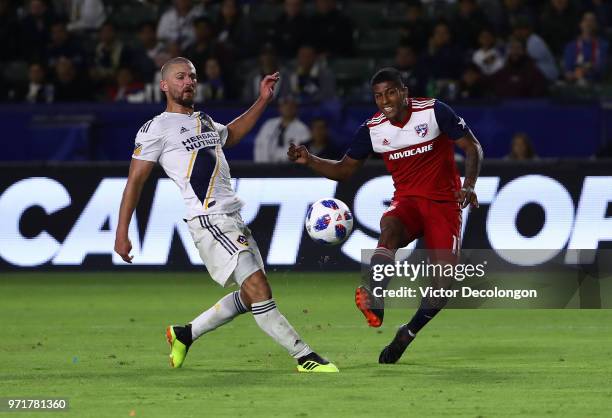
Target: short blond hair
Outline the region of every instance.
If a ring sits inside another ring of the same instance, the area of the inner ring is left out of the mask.
[[[177,64],[189,64],[193,66],[193,63],[188,59],[184,57],[174,57],[176,58],[172,58],[164,63],[161,68],[161,74],[162,80],[166,78],[165,77],[168,71],[172,65]]]

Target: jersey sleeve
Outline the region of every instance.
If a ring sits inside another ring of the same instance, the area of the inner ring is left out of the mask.
[[[228,131],[227,126],[213,121],[213,125],[215,129],[218,133],[220,137],[222,145],[223,146],[224,146],[227,140],[228,136]]]
[[[135,145],[132,158],[142,160],[157,162],[162,152],[163,140],[163,136],[150,125],[154,122],[150,121],[143,125],[137,134],[135,140]]]
[[[364,122],[353,136],[353,140],[346,153],[348,157],[358,160],[364,160],[369,156],[374,153],[370,136],[369,129]]]
[[[446,134],[452,139],[457,140],[469,134],[470,133],[470,129],[462,117],[457,116],[453,109],[443,102],[436,100],[434,106],[434,111],[436,120],[441,131]]]

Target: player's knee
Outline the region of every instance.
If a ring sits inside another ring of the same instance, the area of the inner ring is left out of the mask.
[[[403,239],[404,235],[404,228],[402,224],[398,219],[391,217],[383,217],[380,223],[381,233],[378,245],[383,247],[391,249],[396,249],[401,247],[401,243]]]
[[[250,308],[251,304],[254,303],[269,300],[272,296],[272,292],[266,277],[260,269],[247,278],[243,283],[240,290],[243,302]]]

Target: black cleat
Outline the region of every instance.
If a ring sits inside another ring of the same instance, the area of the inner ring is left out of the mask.
[[[365,317],[367,322],[370,327],[379,327],[382,325],[384,317],[384,307],[382,299],[375,297],[369,289],[364,286],[360,286],[356,289],[355,296],[355,302],[358,309],[362,312]]]
[[[407,324],[400,327],[391,343],[382,350],[379,356],[379,364],[391,364],[395,363],[399,360],[410,343],[414,340],[415,336],[411,335]]]
[[[326,373],[335,373],[339,372],[338,368],[334,364],[323,358],[316,353],[313,352],[309,354],[298,359],[298,364],[297,368],[298,372],[313,372],[317,373],[321,372]]]
[[[298,364],[301,365],[308,361],[314,361],[320,364],[324,365],[329,363],[329,361],[328,361],[316,353],[316,352],[312,352],[308,354],[299,358],[298,360]]]

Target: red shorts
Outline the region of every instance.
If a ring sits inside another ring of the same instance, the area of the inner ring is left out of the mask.
[[[453,254],[457,255],[460,248],[462,214],[459,203],[450,201],[436,201],[416,196],[394,199],[383,216],[393,216],[399,218],[404,226],[410,242],[418,238],[424,237],[426,249],[450,250]]]

